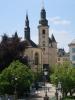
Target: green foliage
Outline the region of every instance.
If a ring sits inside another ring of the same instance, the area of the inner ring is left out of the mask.
[[[75,96],[66,96],[68,97],[65,97],[61,100],[75,100]]]
[[[53,84],[57,85],[59,81],[61,82],[62,86],[62,88],[64,95],[68,95],[67,94],[69,91],[71,95],[74,91],[73,91],[75,87],[75,68],[68,62],[58,65],[56,65],[53,73],[50,77]]]
[[[7,93],[8,94],[13,94],[15,90],[15,87],[17,92],[19,94],[23,93],[22,94],[29,89],[33,81],[33,74],[31,70],[32,69],[30,69],[25,65],[21,63],[18,61],[13,61],[8,68],[4,69],[0,75],[0,93],[3,94]]]

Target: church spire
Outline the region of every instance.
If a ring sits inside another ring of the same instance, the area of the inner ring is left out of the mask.
[[[29,27],[29,23],[28,14],[27,12],[26,15],[25,26]]]
[[[29,24],[28,13],[26,13],[26,17],[25,24],[24,32],[25,36],[25,39],[30,40],[30,29]]]
[[[41,11],[40,16],[41,17],[39,23],[40,24],[44,26],[48,26],[48,20],[46,18],[46,12],[44,6],[44,1],[42,1],[42,7]]]

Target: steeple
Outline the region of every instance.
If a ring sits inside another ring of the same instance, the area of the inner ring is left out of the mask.
[[[27,12],[26,15],[25,26],[29,27],[29,23],[28,14]]]
[[[56,42],[54,35],[52,34],[51,38],[52,42],[53,42],[57,43]]]
[[[30,29],[29,24],[28,13],[26,13],[26,17],[25,24],[24,32],[25,36],[25,39],[30,40]]]
[[[46,18],[46,12],[44,6],[44,2],[43,0],[41,12],[40,14],[40,18],[41,16],[39,23],[40,24],[44,26],[48,26],[48,20]]]

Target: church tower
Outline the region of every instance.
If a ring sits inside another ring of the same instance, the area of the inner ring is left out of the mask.
[[[44,6],[41,10],[39,23],[38,27],[39,37],[39,45],[43,52],[43,58],[42,56],[43,60],[43,66],[48,66],[49,64],[49,29],[48,20],[46,18],[46,12]]]
[[[30,30],[29,23],[28,14],[26,12],[26,18],[25,23],[24,34],[25,36],[23,37],[27,40],[30,40]]]

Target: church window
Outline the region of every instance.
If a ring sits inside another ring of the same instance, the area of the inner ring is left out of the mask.
[[[45,46],[45,44],[42,45]]]
[[[45,36],[45,30],[43,28],[42,32]]]
[[[39,54],[37,53],[35,53],[35,65],[38,65],[39,63]]]

